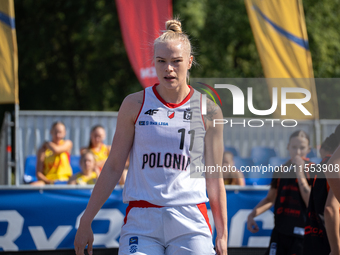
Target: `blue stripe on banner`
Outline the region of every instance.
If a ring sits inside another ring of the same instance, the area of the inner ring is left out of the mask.
[[[265,21],[266,21],[279,33],[285,37],[289,40],[297,44],[307,50],[309,50],[308,40],[305,40],[294,35],[284,29],[276,24],[272,21],[265,15],[262,12],[257,5],[253,5],[253,9],[259,13]]]
[[[15,29],[15,18],[11,18],[11,17],[2,12],[0,12],[0,22],[2,22],[9,26],[10,27],[12,28],[10,29]]]

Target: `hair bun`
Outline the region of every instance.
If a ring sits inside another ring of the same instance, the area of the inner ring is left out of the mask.
[[[168,20],[166,23],[166,30],[170,30],[176,33],[182,33],[181,22],[177,20]]]

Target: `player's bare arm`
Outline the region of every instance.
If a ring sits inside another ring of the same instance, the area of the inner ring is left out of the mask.
[[[340,173],[339,171],[335,171],[329,172],[331,171],[326,171],[325,174],[328,182],[334,194],[338,201],[340,201]],[[335,168],[340,166],[340,146],[339,146],[336,151],[332,154],[332,156],[328,162],[328,170],[329,169],[335,169]],[[329,166],[330,165],[332,165],[332,168]]]
[[[304,171],[296,171],[296,175],[298,182],[299,190],[302,198],[306,206],[307,208],[308,206],[309,198],[311,190],[311,189],[305,176],[305,175]],[[304,160],[300,157],[302,156],[296,156],[292,159],[292,163],[296,165],[297,167],[297,169],[303,169],[304,167]]]
[[[84,255],[84,248],[88,243],[88,252],[92,252],[93,235],[91,227],[91,223],[98,212],[110,195],[118,182],[124,169],[125,163],[133,143],[134,135],[134,123],[140,109],[141,105],[139,102],[143,100],[143,92],[138,92],[128,96],[124,100],[118,114],[116,130],[113,140],[110,153],[108,158],[97,181],[84,214],[81,219],[74,243],[75,249],[77,255]]]
[[[254,219],[257,216],[263,213],[271,208],[274,204],[276,197],[277,193],[277,189],[271,187],[268,192],[265,198],[263,199],[259,202],[248,216],[247,223],[247,228],[250,232],[255,233],[259,231],[259,228],[257,224]]]
[[[335,197],[332,190],[330,188],[327,198],[324,211],[324,215],[326,230],[327,235],[331,250],[331,255],[340,254],[340,247],[339,226],[339,203]]]
[[[49,149],[53,151],[54,154],[60,154],[64,152],[68,152],[70,153],[72,149],[73,145],[72,141],[68,140],[65,140],[63,144],[56,144],[52,142],[46,142],[45,146]]]
[[[217,231],[216,244],[216,248],[217,254],[223,255],[227,254],[227,239],[228,235],[227,230],[227,209],[226,194],[223,180],[222,173],[219,173],[219,176],[206,176],[206,182],[208,195]],[[224,118],[220,108],[208,99],[207,104],[207,114],[205,117],[206,132],[205,141],[205,162],[207,166],[215,166],[217,165],[222,166],[223,149],[224,148],[223,141],[223,125],[213,126],[213,120]]]
[[[207,124],[212,125],[213,125],[213,120],[218,118],[215,115],[219,113],[217,112],[222,110],[213,102],[209,99],[207,99],[207,113],[208,114],[204,115],[204,119],[206,126],[207,127],[208,127]],[[221,118],[223,118],[223,116],[221,113]]]

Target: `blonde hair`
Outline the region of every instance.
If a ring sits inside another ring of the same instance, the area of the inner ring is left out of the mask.
[[[185,45],[184,49],[188,54],[189,57],[194,55],[194,54],[191,43],[187,34],[182,31],[182,26],[181,22],[177,19],[172,19],[174,20],[167,20],[165,24],[166,30],[162,32],[164,33],[158,37],[154,42],[154,50],[155,48],[156,44],[170,41],[179,40]],[[189,79],[189,70],[187,74],[187,79]],[[193,59],[193,64],[197,64],[196,63]]]
[[[165,25],[166,29],[163,33],[163,34],[158,37],[154,42],[154,48],[157,43],[164,42],[166,42],[175,40],[179,40],[183,42],[186,47],[189,54],[189,56],[193,55],[192,48],[188,35],[183,32],[181,22],[177,19],[173,19],[175,20],[170,20],[166,21]]]

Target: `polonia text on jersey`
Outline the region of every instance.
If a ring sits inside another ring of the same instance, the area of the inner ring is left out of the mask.
[[[157,153],[143,154],[143,162],[142,169],[144,169],[147,165],[151,168],[171,168],[179,170],[183,170],[186,171],[190,163],[190,157],[181,154],[173,153],[166,153],[163,155],[159,152]]]

